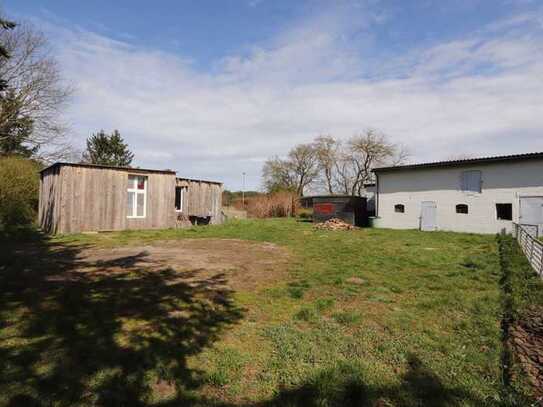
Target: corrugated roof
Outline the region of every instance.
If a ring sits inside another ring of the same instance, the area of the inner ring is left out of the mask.
[[[113,166],[92,164],[80,163],[57,162],[41,170],[40,173],[51,169],[57,166],[65,166],[88,167],[93,168],[112,169],[125,171],[140,172],[155,173],[159,173],[176,174],[176,172],[172,170],[164,170],[148,169],[127,167]]]
[[[466,159],[442,161],[413,164],[411,164],[376,168],[371,171],[376,172],[383,172],[417,169],[443,167],[448,167],[488,163],[495,162],[518,161],[537,159],[543,159],[543,152],[533,152],[531,153],[518,154],[512,155],[494,156]]]

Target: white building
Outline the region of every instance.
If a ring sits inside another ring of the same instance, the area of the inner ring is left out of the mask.
[[[439,162],[378,168],[374,170],[376,177],[376,219],[374,223],[376,227],[406,229],[437,230],[482,233],[496,233],[503,229],[511,231],[513,222],[539,226],[540,235],[543,230],[543,153],[524,154]]]

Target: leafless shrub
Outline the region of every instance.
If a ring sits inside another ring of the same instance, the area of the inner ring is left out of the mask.
[[[272,193],[259,195],[248,198],[245,201],[245,208],[241,208],[241,201],[236,201],[234,206],[239,209],[245,209],[250,217],[259,218],[284,217],[290,217],[295,216],[298,204],[297,196],[295,193],[286,191],[280,191]]]

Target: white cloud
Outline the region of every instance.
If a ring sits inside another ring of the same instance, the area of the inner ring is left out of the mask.
[[[266,44],[261,44],[245,55],[233,55],[219,62],[212,73],[195,71],[190,60],[173,54],[137,47],[83,30],[50,28],[51,33],[60,39],[59,62],[78,90],[69,114],[80,146],[92,131],[119,129],[136,153],[136,164],[144,167],[176,169],[183,176],[224,180],[228,188],[240,188],[242,171],[248,172],[248,187],[258,188],[261,163],[269,156],[286,153],[295,143],[307,142],[322,132],[347,137],[367,127],[376,127],[409,146],[416,160],[433,160],[464,152],[485,155],[543,150],[541,135],[543,128],[543,56],[541,27],[526,24],[526,16],[502,22],[462,38],[427,49],[418,49],[389,60],[371,62],[381,70],[371,80],[364,76],[370,71],[360,51],[360,38],[353,44],[351,35],[363,31],[371,44],[370,27],[376,22],[369,12],[367,19],[355,20],[346,12],[337,14],[324,13],[289,30]]]
[[[361,67],[358,52],[362,40],[353,41],[353,36],[362,31],[367,31],[366,37],[370,35],[368,30],[371,24],[384,21],[383,17],[370,12],[353,14],[352,6],[363,7],[357,3],[339,3],[338,8],[329,12],[324,12],[298,24],[274,37],[268,43],[253,47],[247,55],[233,55],[224,59],[220,65],[221,71],[219,75],[222,80],[238,83],[242,82],[271,83],[273,87],[280,86],[289,88],[300,83],[318,82],[352,78],[357,75]]]

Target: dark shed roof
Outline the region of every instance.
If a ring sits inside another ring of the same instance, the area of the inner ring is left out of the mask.
[[[218,181],[212,181],[208,180],[196,179],[181,177],[177,177],[176,179],[178,180],[192,182],[210,183],[211,184],[223,185],[223,183]]]
[[[172,170],[161,170],[140,168],[128,167],[113,166],[92,164],[83,163],[79,163],[57,162],[41,170],[40,172],[44,172],[52,169],[56,167],[65,166],[85,167],[94,168],[111,169],[130,172],[137,173],[137,172],[146,173],[155,173],[172,174],[176,174],[176,172]],[[222,185],[222,182],[206,180],[186,178],[182,177],[176,177],[176,179],[194,182],[198,182],[215,184]]]
[[[514,155],[494,156],[469,159],[454,160],[424,163],[393,166],[376,168],[371,171],[378,173],[381,172],[386,172],[406,170],[416,169],[433,168],[453,167],[457,166],[482,164],[489,163],[522,161],[536,159],[543,159],[543,152],[535,152],[531,153],[519,154]]]
[[[90,167],[91,168],[113,169],[117,170],[135,172],[158,173],[172,174],[176,174],[176,172],[172,170],[161,170],[149,169],[126,167],[114,166],[91,164],[81,163],[77,163],[57,162],[41,170],[40,172],[44,172],[60,166]]]

